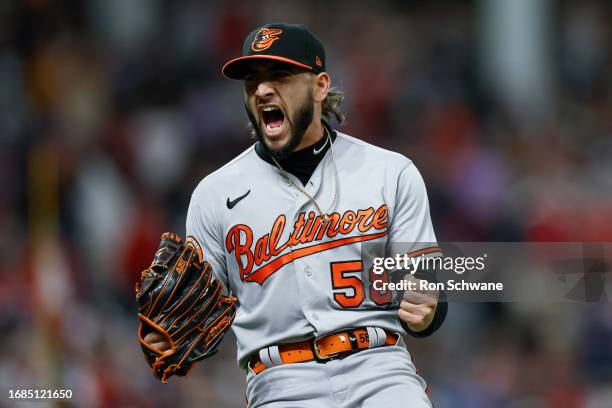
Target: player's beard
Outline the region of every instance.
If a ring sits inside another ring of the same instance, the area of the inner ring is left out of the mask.
[[[312,91],[306,97],[304,103],[297,107],[291,116],[288,112],[285,118],[289,125],[290,134],[288,143],[280,149],[271,149],[265,141],[262,130],[255,117],[245,103],[245,107],[255,139],[260,142],[264,149],[275,158],[280,161],[285,160],[301,142],[308,128],[312,122],[314,115],[314,101]]]

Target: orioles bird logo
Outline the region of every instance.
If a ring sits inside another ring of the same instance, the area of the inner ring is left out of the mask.
[[[263,51],[269,48],[275,41],[279,39],[279,35],[284,31],[281,29],[277,29],[263,28],[256,34],[252,44],[251,49],[256,52]]]

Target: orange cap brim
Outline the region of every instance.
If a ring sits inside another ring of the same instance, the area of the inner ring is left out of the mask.
[[[229,61],[223,66],[221,71],[224,77],[235,80],[240,80],[244,78],[245,70],[246,66],[252,61],[249,60],[260,59],[274,60],[283,62],[313,71],[314,71],[312,67],[291,59],[283,57],[271,55],[251,55],[249,56],[244,56],[233,59]]]

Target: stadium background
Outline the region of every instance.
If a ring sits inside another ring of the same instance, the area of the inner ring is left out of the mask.
[[[189,377],[161,386],[150,375],[136,342],[133,285],[141,270],[148,265],[163,230],[184,233],[184,219],[190,193],[198,181],[249,146],[241,83],[222,80],[218,69],[229,57],[236,56],[246,33],[267,21],[303,22],[309,26],[325,43],[333,83],[346,91],[347,133],[407,155],[418,165],[427,183],[434,225],[440,241],[612,241],[612,7],[605,1],[500,0],[427,2],[405,1],[208,1],[98,0],[76,1],[25,0],[1,2],[0,11],[0,364],[1,406],[14,406],[6,398],[7,388],[60,387],[74,390],[73,405],[84,407],[235,407],[244,406],[244,374],[236,367],[234,338],[230,334],[218,355],[198,366]],[[430,339],[408,339],[409,347],[430,387],[436,407],[612,407],[612,309],[609,304],[535,304],[452,304],[446,324]]]

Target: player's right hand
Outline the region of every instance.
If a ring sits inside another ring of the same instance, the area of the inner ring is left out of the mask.
[[[439,293],[437,290],[420,289],[420,282],[423,280],[416,278],[413,274],[408,274],[403,278],[407,282],[413,282],[414,289],[405,291],[398,313],[399,318],[406,323],[411,330],[415,332],[419,332],[425,330],[433,321],[438,301]]]
[[[144,337],[144,341],[159,352],[163,352],[170,349],[170,345],[164,340],[164,336],[158,332],[154,331],[149,333]]]

